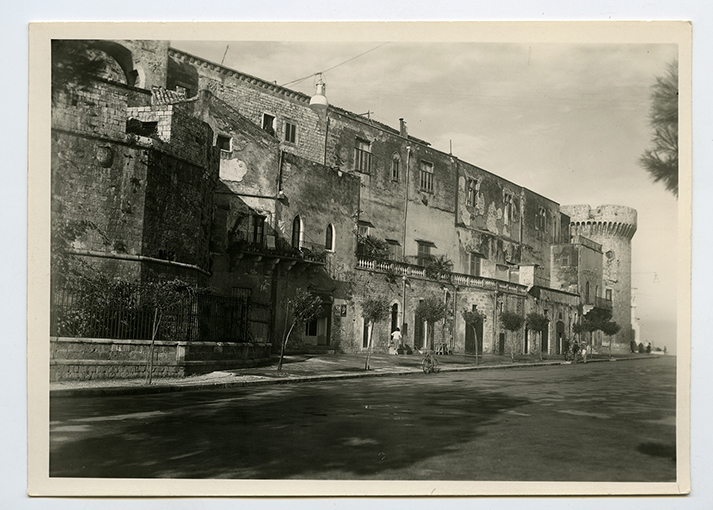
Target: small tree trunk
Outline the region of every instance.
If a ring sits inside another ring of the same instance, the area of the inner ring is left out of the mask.
[[[154,311],[154,315],[152,331],[152,336],[149,351],[148,370],[147,377],[146,381],[148,385],[152,384],[153,361],[154,355],[154,351],[155,339],[158,329],[159,324],[158,317],[158,307],[156,307]]]
[[[373,322],[369,322],[369,336],[367,350],[367,355],[366,357],[364,370],[369,370],[370,368],[370,358],[372,346],[373,335],[373,331],[375,326]]]
[[[510,339],[511,349],[510,348],[511,354],[511,362],[515,363],[514,362],[514,353],[515,343],[514,339]],[[514,331],[512,334],[514,335]]]
[[[292,331],[294,327],[296,322],[294,320],[285,336],[284,340],[281,345],[281,349],[280,356],[277,368],[277,372],[281,372],[282,370],[284,354],[285,349]]]
[[[540,333],[540,337],[539,356],[539,360],[542,361],[543,361],[542,350],[542,343],[543,345],[542,339],[543,331],[541,331]]]
[[[479,344],[475,328],[471,323],[471,327],[473,334],[473,336],[475,340],[475,344],[476,366],[478,365],[479,347]]]

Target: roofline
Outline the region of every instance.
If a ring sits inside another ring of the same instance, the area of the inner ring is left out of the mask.
[[[183,58],[193,59],[207,65],[215,70],[228,73],[238,77],[238,78],[261,86],[268,89],[302,101],[308,103],[312,97],[303,93],[265,80],[234,69],[229,68],[206,59],[169,46],[169,55],[174,55]],[[370,119],[367,121],[360,115],[337,106],[329,104],[328,108],[333,111],[339,114],[346,115],[376,128],[384,130],[408,140],[430,146],[428,142],[411,136],[405,137],[401,136],[400,131],[384,123]]]
[[[400,131],[384,123],[370,119],[366,120],[360,115],[342,108],[329,104],[328,108],[333,112],[344,115],[369,126],[386,131],[407,141],[418,143],[425,146],[429,149],[448,157],[454,158],[456,162],[461,161],[491,175],[540,197],[555,204],[559,207],[560,203],[503,177],[459,158],[451,153],[447,153],[435,148],[428,142],[409,135],[405,137],[401,135]],[[169,46],[167,54],[195,60],[214,68],[214,70],[226,72],[251,83],[259,85],[268,89],[307,103],[312,99],[308,95],[242,72],[229,68],[206,59]]]

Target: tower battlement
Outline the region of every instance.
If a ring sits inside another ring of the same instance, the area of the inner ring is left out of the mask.
[[[588,205],[561,206],[561,211],[570,217],[570,235],[581,235],[592,238],[600,236],[622,237],[628,240],[632,239],[637,229],[637,211],[630,207],[615,205],[603,205],[593,209]]]
[[[613,352],[629,352],[631,321],[631,241],[637,229],[637,211],[629,207],[617,205],[603,205],[593,208],[588,205],[570,205],[561,207],[561,212],[570,217],[570,236],[582,236],[602,245],[603,261],[603,276],[604,292],[612,295],[613,318],[621,327],[621,331],[614,337]]]

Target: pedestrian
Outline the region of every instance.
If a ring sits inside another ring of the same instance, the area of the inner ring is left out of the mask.
[[[401,347],[402,335],[400,331],[400,328],[397,327],[391,334],[392,345],[393,345],[395,350],[395,354],[398,355],[398,349]]]
[[[584,345],[581,350],[583,361],[584,364],[588,363],[587,362],[587,347],[588,346]]]
[[[579,353],[579,346],[577,342],[575,341],[572,346],[572,352],[573,360],[574,364],[576,364]]]

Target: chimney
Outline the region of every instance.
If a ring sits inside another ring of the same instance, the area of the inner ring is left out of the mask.
[[[400,135],[403,137],[408,138],[407,126],[406,123],[403,118],[399,118],[400,126]]]

